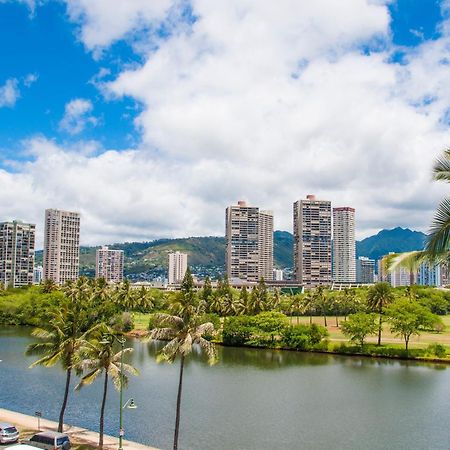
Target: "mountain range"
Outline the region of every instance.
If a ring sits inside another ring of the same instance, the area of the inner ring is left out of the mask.
[[[109,246],[110,248],[123,250],[125,257],[125,274],[132,279],[144,279],[156,276],[164,276],[166,271],[169,252],[177,250],[188,254],[189,265],[195,268],[196,272],[216,276],[223,271],[225,260],[225,237],[208,237],[194,237],[174,239],[163,239],[147,242],[116,243]],[[390,252],[403,252],[423,249],[426,236],[424,233],[398,227],[390,230],[382,230],[377,234],[356,242],[356,257],[365,256],[375,260]],[[281,268],[293,267],[293,235],[285,231],[274,231],[274,266]],[[89,247],[83,246],[80,250],[80,268],[82,274],[93,275],[95,270],[95,252],[98,247]],[[37,263],[42,263],[42,251],[37,251],[36,256]]]

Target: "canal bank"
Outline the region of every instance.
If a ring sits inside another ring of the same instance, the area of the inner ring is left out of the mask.
[[[40,428],[38,431],[38,418],[9,410],[0,408],[0,422],[6,422],[15,425],[21,432],[21,441],[25,433],[32,431],[36,432],[41,431],[56,431],[58,427],[58,423],[41,417],[40,421]],[[72,443],[89,445],[95,448],[98,446],[99,434],[84,428],[64,424],[64,433],[69,435]],[[123,440],[123,448],[127,450],[157,450],[156,448],[143,445],[132,441]],[[104,450],[110,450],[117,449],[118,443],[118,438],[104,434]]]

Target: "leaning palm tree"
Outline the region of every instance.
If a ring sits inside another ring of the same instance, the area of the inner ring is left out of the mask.
[[[386,262],[389,270],[393,270],[397,267],[401,266],[413,270],[417,270],[421,263],[426,262],[433,264],[448,263],[450,259],[450,198],[446,197],[440,203],[435,213],[425,244],[425,249],[422,251],[409,252],[391,256]],[[450,148],[446,148],[443,153],[435,162],[433,169],[433,179],[437,181],[443,181],[450,184]]]
[[[34,367],[38,365],[42,365],[46,367],[50,367],[60,362],[63,368],[66,372],[66,381],[63,402],[60,410],[58,427],[58,431],[62,432],[63,428],[65,411],[68,399],[70,382],[75,358],[80,346],[81,341],[86,339],[89,334],[94,331],[95,327],[82,333],[82,322],[80,318],[78,308],[74,306],[72,302],[67,302],[60,306],[58,310],[50,314],[50,320],[40,328],[33,329],[32,335],[42,341],[29,345],[26,351],[26,355],[43,355],[29,367]]]
[[[82,370],[85,374],[75,388],[77,391],[84,386],[90,384],[101,375],[104,374],[103,393],[100,413],[99,432],[99,449],[103,449],[104,425],[104,416],[108,387],[108,382],[111,378],[115,387],[119,390],[121,386],[126,386],[128,382],[128,377],[124,374],[138,375],[138,371],[130,364],[123,363],[123,356],[133,352],[133,348],[126,348],[115,354],[113,348],[114,341],[111,339],[101,339],[103,335],[113,336],[114,331],[107,326],[99,330],[99,336],[94,339],[82,341],[79,351],[76,367]]]
[[[390,284],[386,282],[379,282],[370,288],[367,295],[367,303],[369,307],[373,312],[377,312],[379,314],[378,335],[378,345],[381,345],[382,321],[383,309],[390,303],[394,300],[394,295]]]

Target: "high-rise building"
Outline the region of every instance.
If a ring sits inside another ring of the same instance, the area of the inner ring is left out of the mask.
[[[355,231],[355,209],[348,207],[333,208],[333,277],[334,281],[342,283],[354,283],[356,280],[356,254]]]
[[[35,233],[35,225],[23,223],[18,221],[0,223],[0,284],[6,288],[25,286],[33,283],[34,259]]]
[[[237,205],[233,205],[226,208],[226,269],[229,279],[236,278],[243,280],[256,282],[261,278],[268,280],[273,280],[273,213],[270,211],[260,211],[258,207],[249,206],[243,201],[239,201]]]
[[[45,214],[44,255],[43,263],[44,271],[44,280],[52,280],[57,284],[61,285],[70,280],[76,280],[79,275],[79,249],[80,227],[80,217],[79,213],[59,210],[55,209],[46,209]]]
[[[274,269],[273,272],[273,280],[276,281],[283,281],[283,270],[279,269]]]
[[[442,284],[441,265],[439,264],[433,265],[425,262],[420,265],[418,272],[417,284],[425,286],[441,286]]]
[[[187,259],[188,255],[186,253],[182,253],[178,251],[169,253],[169,258],[168,281],[169,284],[178,284],[182,282],[184,277],[187,270]]]
[[[34,267],[34,272],[33,283],[35,284],[39,284],[42,282],[43,278],[43,266],[41,265],[39,265]]]
[[[307,287],[315,287],[319,285],[330,285],[332,280],[331,241],[331,201],[317,200],[314,195],[308,195],[306,200],[300,200],[294,203],[293,207],[294,223],[294,265],[295,277],[298,282],[303,284]]]
[[[104,278],[109,283],[117,283],[122,282],[123,278],[124,262],[124,254],[123,250],[115,250],[109,249],[106,245],[101,248],[96,250],[96,278]]]
[[[356,282],[364,284],[370,284],[374,283],[375,271],[375,260],[367,257],[362,256],[357,259],[356,264]]]

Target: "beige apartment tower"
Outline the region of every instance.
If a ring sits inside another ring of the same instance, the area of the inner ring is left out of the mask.
[[[43,260],[44,276],[44,280],[53,280],[56,284],[61,285],[70,280],[76,280],[79,275],[79,258],[80,218],[79,213],[53,209],[46,209],[45,214],[44,255]]]
[[[270,211],[260,211],[258,207],[249,206],[243,201],[239,201],[237,205],[226,207],[226,270],[227,274],[230,279],[236,278],[247,281],[256,282],[261,278],[270,281],[273,279],[273,213]]]
[[[355,231],[355,209],[350,207],[333,208],[333,281],[340,283],[356,283],[356,254]]]
[[[169,253],[168,276],[168,283],[172,285],[173,284],[179,284],[183,281],[185,274],[187,270],[187,259],[188,255],[186,253],[182,253],[178,251]]]
[[[109,283],[119,283],[123,281],[124,261],[124,250],[115,250],[109,249],[106,245],[101,248],[96,250],[96,278],[104,278]]]
[[[309,288],[321,285],[330,285],[332,281],[331,246],[331,201],[317,200],[314,195],[308,195],[306,200],[299,200],[293,204],[294,259],[294,267],[295,277],[298,282]]]
[[[35,240],[35,225],[24,223],[17,221],[0,223],[0,283],[4,288],[13,287],[19,287],[29,285],[33,283],[34,269]]]

